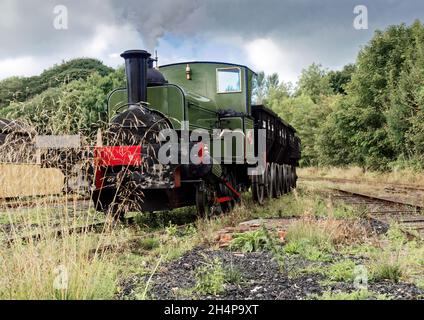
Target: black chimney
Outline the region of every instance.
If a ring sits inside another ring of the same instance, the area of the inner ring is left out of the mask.
[[[125,68],[126,70],[127,84],[128,102],[130,106],[138,103],[147,101],[147,75],[148,61],[151,55],[151,54],[146,51],[142,50],[128,50],[121,54],[121,57],[125,59]]]

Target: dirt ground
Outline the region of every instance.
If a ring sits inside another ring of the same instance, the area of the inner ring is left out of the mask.
[[[152,277],[151,297],[157,299],[236,299],[297,300],[310,299],[315,295],[321,295],[324,291],[341,292],[351,292],[355,290],[354,283],[339,282],[325,284],[322,274],[310,273],[293,277],[282,271],[269,252],[235,253],[224,249],[216,250],[210,250],[199,247],[187,253],[177,260],[169,263],[157,274]],[[242,281],[238,284],[226,284],[224,292],[215,295],[186,294],[196,284],[195,269],[215,258],[221,260],[224,265],[228,265],[242,273]],[[377,294],[385,294],[394,299],[419,299],[424,297],[424,291],[412,284],[383,282],[369,284],[369,290]],[[123,290],[120,298],[131,299],[133,291],[139,281],[145,281],[144,277],[135,276],[128,279],[122,284]],[[287,262],[287,271],[304,268],[310,262],[298,257],[291,257]]]

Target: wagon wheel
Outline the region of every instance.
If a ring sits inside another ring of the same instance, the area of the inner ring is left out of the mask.
[[[276,179],[277,181],[276,186],[276,190],[277,198],[279,198],[282,194],[282,177],[281,172],[282,170],[281,165],[276,165]]]
[[[268,162],[267,165],[265,173],[265,182],[264,180],[265,188],[265,197],[270,198],[272,195],[272,181],[271,170],[271,166]]]
[[[273,198],[277,198],[278,196],[278,175],[277,166],[275,163],[271,163],[271,176],[272,190],[271,195]]]
[[[263,173],[262,175],[256,175],[252,176],[252,194],[253,200],[259,204],[263,204],[264,203],[265,193],[265,187],[264,182],[265,178]]]
[[[284,163],[282,166],[283,176],[282,180],[283,182],[283,193],[286,194],[289,192],[288,182],[287,167]]]
[[[283,179],[285,179],[284,164],[280,165],[280,185],[281,195],[285,194],[286,192],[286,181]]]
[[[198,216],[203,218],[207,218],[211,217],[214,212],[213,207],[214,209],[215,201],[215,192],[209,187],[203,183],[196,186],[196,207]]]
[[[290,192],[292,190],[293,186],[292,177],[291,166],[288,165],[287,168],[287,178],[288,192]]]
[[[293,175],[293,188],[296,188],[297,186],[297,179],[296,168],[297,167],[293,166],[293,171],[292,169]]]

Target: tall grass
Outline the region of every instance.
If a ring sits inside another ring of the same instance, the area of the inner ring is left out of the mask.
[[[424,172],[411,168],[395,168],[390,172],[384,172],[366,171],[358,167],[351,166],[353,167],[314,167],[300,168],[297,172],[300,177],[315,177],[336,178],[356,180],[364,182],[385,183],[397,183],[423,185],[424,177]]]
[[[112,228],[104,227],[98,234],[84,228],[82,233],[71,233],[72,228],[84,226],[98,219],[90,210],[76,212],[72,205],[53,210],[39,206],[33,209],[27,210],[27,218],[17,222],[13,220],[13,215],[17,211],[0,213],[9,217],[9,223],[3,224],[9,231],[3,233],[3,241],[0,246],[0,299],[112,299],[116,290],[117,272],[114,252],[103,249],[110,244],[119,243],[121,235],[119,231]],[[38,238],[26,237],[32,233],[38,234]],[[5,239],[10,237],[14,239],[8,243]]]

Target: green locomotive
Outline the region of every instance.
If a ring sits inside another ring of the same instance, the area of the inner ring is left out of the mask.
[[[125,59],[127,87],[114,90],[108,97],[109,126],[95,150],[95,187],[93,198],[98,210],[111,211],[119,216],[127,210],[152,211],[168,210],[180,207],[196,205],[199,216],[206,216],[214,212],[229,212],[240,199],[241,192],[251,188],[254,201],[261,203],[268,197],[278,197],[296,186],[296,167],[300,158],[300,141],[294,129],[265,106],[252,104],[252,95],[256,74],[246,66],[216,62],[184,62],[153,68],[153,60],[148,52],[141,50],[129,50],[120,55]]]

